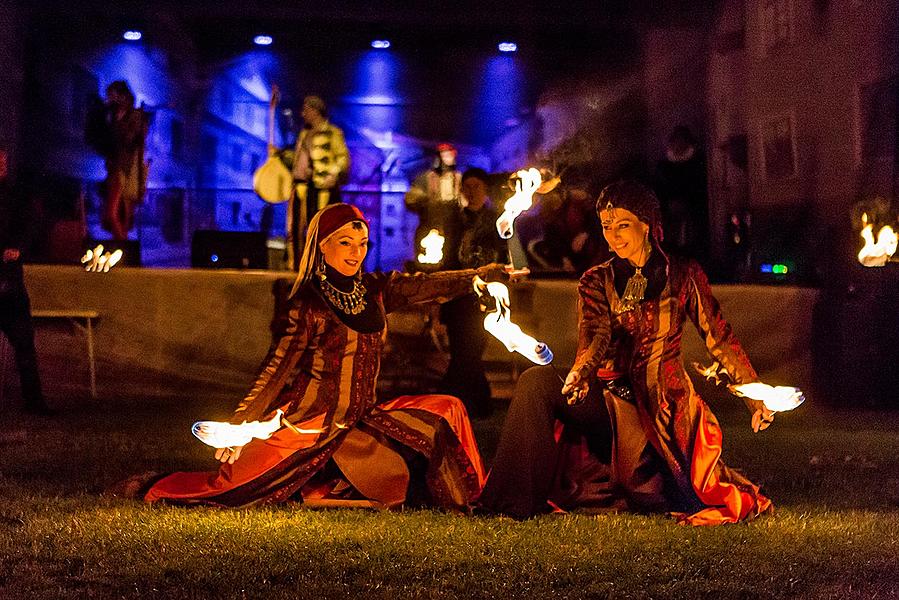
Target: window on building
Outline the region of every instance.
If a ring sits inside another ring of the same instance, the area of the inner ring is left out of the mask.
[[[238,171],[243,170],[243,161],[244,155],[242,146],[236,142],[230,145],[230,156],[229,165],[233,170]]]
[[[794,118],[790,115],[770,118],[765,120],[762,126],[761,135],[763,172],[765,179],[772,180],[782,179],[796,175],[797,171]]]
[[[182,121],[176,118],[172,118],[169,123],[170,131],[170,153],[172,157],[177,160],[183,159],[184,155],[184,127]]]
[[[218,140],[214,134],[210,132],[205,132],[201,134],[200,146],[201,150],[201,160],[203,164],[212,165],[216,163],[218,159]]]
[[[897,119],[896,112],[898,94],[896,77],[882,79],[873,83],[861,87],[859,91],[859,105],[860,157],[862,161],[867,162],[891,158],[895,152]]]
[[[766,55],[772,53],[779,48],[790,43],[793,33],[793,5],[792,0],[762,0],[762,26],[763,48]]]

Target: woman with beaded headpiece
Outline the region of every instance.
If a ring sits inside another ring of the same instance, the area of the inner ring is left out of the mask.
[[[772,504],[749,480],[720,461],[722,434],[715,416],[695,391],[681,361],[681,339],[687,318],[693,322],[710,352],[735,384],[755,382],[757,375],[721,312],[703,271],[695,261],[666,256],[661,250],[662,230],[659,203],[651,190],[639,183],[626,181],[606,186],[595,204],[613,257],[585,272],[579,283],[579,335],[575,362],[562,386],[551,368],[532,368],[519,379],[494,462],[479,504],[485,511],[523,518],[555,509],[628,509],[640,512],[675,513],[681,522],[703,525],[742,521],[769,510]],[[760,400],[746,399],[755,432],[770,426],[774,415]],[[565,425],[559,433],[557,421]]]
[[[280,409],[290,425],[277,431],[267,440],[254,439],[243,447],[218,448],[215,457],[223,463],[216,473],[175,473],[157,481],[143,496],[147,501],[234,506],[272,503],[297,498],[308,504],[392,507],[421,504],[462,510],[479,494],[484,479],[483,468],[465,409],[458,399],[444,395],[412,395],[381,403],[375,395],[381,355],[386,337],[386,314],[415,303],[453,298],[471,292],[474,275],[496,278],[504,273],[501,265],[434,274],[362,273],[368,242],[368,222],[355,206],[335,203],[319,211],[310,222],[297,280],[291,294],[285,329],[248,395],[238,406],[231,420],[233,424],[271,419]]]

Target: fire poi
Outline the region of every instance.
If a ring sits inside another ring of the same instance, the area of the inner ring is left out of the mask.
[[[784,386],[773,386],[760,382],[753,382],[748,384],[732,385],[727,385],[728,389],[737,396],[762,401],[767,409],[774,412],[781,412],[793,410],[804,402],[805,398],[803,393],[798,387]],[[702,375],[708,380],[717,384],[726,383],[728,375],[719,362],[715,361],[708,368],[694,362],[694,367],[698,373]]]
[[[301,429],[296,427],[283,416],[283,411],[279,409],[271,419],[264,421],[245,422],[239,425],[225,422],[207,421],[198,421],[192,425],[192,432],[200,441],[214,448],[226,448],[246,445],[253,439],[267,439],[283,426],[287,427],[299,434],[314,434],[323,433],[322,429]]]
[[[512,322],[508,288],[504,284],[497,282],[488,283],[476,276],[473,281],[473,287],[479,297],[490,296],[495,303],[495,310],[488,312],[484,320],[484,326],[487,331],[505,345],[510,352],[517,352],[539,365],[546,365],[551,363],[553,359],[553,353],[547,345],[524,333],[519,326]]]
[[[526,170],[519,170],[516,174],[515,192],[505,203],[503,212],[496,221],[497,230],[501,238],[508,239],[512,237],[514,220],[523,212],[532,206],[534,193],[540,188],[542,181],[542,176],[539,170],[533,167]]]

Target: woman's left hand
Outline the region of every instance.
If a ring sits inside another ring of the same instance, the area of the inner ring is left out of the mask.
[[[565,396],[568,404],[573,405],[580,403],[586,396],[589,390],[589,381],[582,378],[579,371],[571,370],[567,376],[561,390],[562,395]]]
[[[515,282],[520,280],[527,276],[530,272],[527,268],[516,269],[511,265],[506,265],[499,263],[492,263],[477,269],[479,276],[486,281],[504,281]]]
[[[775,415],[775,411],[768,409],[761,400],[757,400],[745,398],[747,404],[752,412],[751,426],[754,432],[758,432],[768,428],[773,423]]]
[[[233,464],[240,456],[243,446],[233,446],[235,447],[218,448],[215,453],[215,458],[223,463]]]

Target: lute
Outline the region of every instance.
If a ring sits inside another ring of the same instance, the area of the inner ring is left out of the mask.
[[[280,100],[279,88],[273,84],[268,113],[268,156],[265,162],[255,172],[253,176],[253,189],[265,201],[271,203],[281,203],[287,201],[291,196],[293,185],[293,179],[292,174],[282,161],[274,144],[274,121],[276,107]]]

